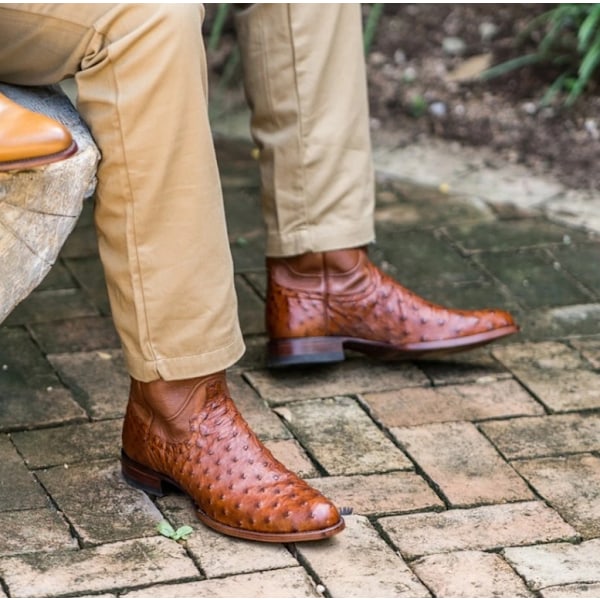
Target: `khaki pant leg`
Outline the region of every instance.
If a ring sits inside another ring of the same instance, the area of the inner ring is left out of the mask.
[[[1,5],[0,10],[0,80],[23,85],[49,84],[74,75],[78,90],[78,107],[101,150],[95,217],[114,321],[123,344],[128,367],[133,377],[143,380],[188,378],[217,371],[232,365],[244,351],[238,323],[232,264],[227,237],[220,185],[208,119],[205,57],[201,33],[203,11],[194,5]]]
[[[256,4],[237,15],[236,24],[244,71],[244,85],[252,113],[251,130],[260,151],[263,208],[267,230],[267,255],[282,256],[360,246],[373,241],[374,181],[370,141],[367,91],[359,5],[283,4]]]

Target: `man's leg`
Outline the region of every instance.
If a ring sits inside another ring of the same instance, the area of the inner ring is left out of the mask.
[[[270,339],[268,364],[275,366],[343,360],[345,347],[388,358],[409,358],[428,354],[468,349],[518,331],[510,315],[500,310],[454,311],[426,302],[379,271],[367,258],[365,246],[374,240],[374,188],[360,10],[359,5],[259,4],[238,13],[236,21],[244,69],[245,90],[252,110],[252,133],[259,148],[263,203],[267,232],[268,275],[267,326]]]
[[[267,229],[267,256],[289,256],[311,251],[331,250],[370,243],[374,238],[374,186],[369,127],[368,106],[359,5],[319,4],[256,4],[236,15],[236,25],[243,64],[246,94],[252,110],[252,133],[260,150],[262,198]]]
[[[6,82],[27,85],[53,83],[74,75],[78,90],[78,110],[89,125],[101,151],[95,213],[101,257],[105,269],[113,316],[121,338],[130,372],[138,380],[175,379],[215,372],[234,363],[244,351],[239,329],[231,263],[219,179],[206,109],[207,87],[203,42],[199,34],[203,17],[198,7],[163,8],[140,5],[52,5],[16,7],[10,4],[0,11],[0,77]]]
[[[243,352],[219,179],[207,114],[206,68],[201,30],[203,12],[195,5],[6,5],[0,6],[0,80],[27,85],[51,84],[74,75],[78,90],[78,107],[102,151],[96,198],[96,226],[115,324],[122,340],[132,383],[123,432],[123,472],[128,481],[148,491],[161,494],[165,483],[176,483],[196,501],[200,520],[223,533],[257,540],[282,542],[324,538],[343,530],[344,523],[331,503],[276,461],[248,427],[229,397],[224,372]]]

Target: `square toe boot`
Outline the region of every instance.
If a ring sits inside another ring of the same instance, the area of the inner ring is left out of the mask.
[[[44,115],[29,110],[12,101],[4,95],[0,93],[0,171],[4,171],[37,167],[64,159],[73,154],[77,151],[77,146],[70,133],[62,124]]]
[[[123,430],[122,470],[125,479],[132,485],[154,495],[163,495],[167,484],[175,486],[191,497],[196,505],[198,518],[206,525],[226,535],[265,542],[294,542],[327,538],[343,530],[344,522],[338,511],[329,500],[281,464],[258,439],[240,414],[229,395],[225,375],[221,372],[210,376],[172,382],[160,380],[148,383],[133,380]]]
[[[470,349],[514,333],[519,329],[509,313],[496,309],[472,310],[453,310],[428,302],[383,273],[370,261],[364,248],[304,254],[292,258],[267,258],[268,280],[266,323],[269,337],[268,365],[272,367],[340,361],[344,359],[345,347],[385,359],[409,359],[429,355],[438,355]]]

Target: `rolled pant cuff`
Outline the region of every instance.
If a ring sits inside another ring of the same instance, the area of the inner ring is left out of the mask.
[[[295,256],[309,252],[320,252],[364,246],[374,241],[375,235],[373,222],[355,227],[344,232],[339,229],[312,227],[283,236],[268,236],[266,254],[271,257]]]
[[[237,362],[243,355],[245,351],[245,346],[241,336],[228,345],[206,353],[182,357],[147,360],[137,356],[132,356],[125,354],[125,359],[129,373],[134,378],[140,381],[147,382],[154,381],[161,378],[167,381],[186,379],[208,375],[227,369]]]

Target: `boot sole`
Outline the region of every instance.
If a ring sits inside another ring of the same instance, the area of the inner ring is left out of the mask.
[[[267,355],[267,366],[270,368],[339,362],[345,360],[345,349],[354,350],[384,360],[406,360],[419,358],[424,356],[433,357],[442,356],[475,348],[518,332],[520,328],[514,324],[474,335],[450,339],[415,343],[398,346],[353,337],[335,336],[277,339],[269,340]]]
[[[226,535],[233,537],[255,541],[278,543],[290,543],[326,539],[342,531],[345,527],[345,523],[342,517],[335,525],[323,529],[303,532],[276,533],[251,531],[233,527],[216,521],[204,513],[200,508],[196,506],[196,512],[198,519],[208,527]],[[128,484],[149,494],[161,497],[167,494],[169,486],[185,494],[174,480],[139,463],[129,458],[122,449],[121,454],[122,475]]]
[[[69,157],[76,153],[78,149],[76,142],[72,141],[71,145],[64,150],[53,154],[38,157],[21,159],[12,161],[0,162],[0,172],[15,170],[21,170],[34,168],[60,161]]]

